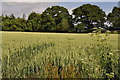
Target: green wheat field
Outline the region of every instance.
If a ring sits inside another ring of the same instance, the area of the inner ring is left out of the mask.
[[[65,33],[46,33],[18,32],[1,32],[2,34],[2,74],[3,78],[103,78],[107,77],[108,78],[112,78],[116,76],[119,76],[119,66],[118,59],[119,61],[118,43],[118,34],[109,34],[108,39],[104,39],[101,41],[98,40],[98,37],[94,36],[91,36],[91,34],[85,34]],[[99,34],[104,38],[106,36],[103,34]]]

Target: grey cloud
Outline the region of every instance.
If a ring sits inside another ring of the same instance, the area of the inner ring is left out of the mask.
[[[28,17],[28,14],[32,12],[33,11],[40,13],[42,13],[44,9],[48,8],[47,7],[55,4],[55,2],[49,2],[51,3],[45,2],[33,2],[35,3],[29,2],[3,2],[2,9],[2,13],[5,15],[9,15],[13,13],[16,17],[19,17],[17,16],[22,17],[23,13],[25,13]]]

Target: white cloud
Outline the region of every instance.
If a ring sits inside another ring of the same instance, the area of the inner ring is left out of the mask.
[[[72,14],[72,10],[76,8],[68,8],[69,13]]]

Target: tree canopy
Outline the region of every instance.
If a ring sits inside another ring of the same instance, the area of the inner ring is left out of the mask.
[[[53,7],[48,7],[42,14],[42,24],[44,28],[44,30],[49,31],[54,31],[57,32],[55,31],[60,32],[69,32],[73,26],[72,21],[72,16],[71,16],[66,8],[59,6],[51,6]]]
[[[118,30],[120,30],[120,7],[114,7],[111,13],[109,13],[107,17],[109,24],[111,24],[109,29]]]
[[[83,25],[84,23],[84,28],[85,26],[88,31],[92,31],[90,30],[94,27],[103,27],[104,26],[105,18],[106,16],[104,11],[97,6],[95,5],[87,4],[85,4],[77,8],[73,9],[73,15],[74,19],[73,17],[74,23],[79,23],[80,21]]]
[[[114,7],[111,13],[110,13],[106,16],[105,12],[98,6],[89,4],[83,4],[83,5],[76,8],[72,10],[72,14],[70,16],[68,9],[64,8],[66,7],[58,6],[53,6],[49,7],[46,9],[40,14],[40,13],[32,12],[28,15],[28,19],[24,13],[22,18],[18,17],[15,17],[14,14],[8,15],[3,15],[1,16],[2,20],[2,22],[0,22],[0,27],[2,24],[2,30],[5,31],[24,31],[41,32],[91,32],[94,27],[100,27],[105,28],[111,30],[120,30],[120,8],[118,7]],[[110,28],[107,24],[108,27],[105,27],[105,22],[106,22],[110,24]]]

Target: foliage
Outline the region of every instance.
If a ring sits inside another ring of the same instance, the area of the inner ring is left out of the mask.
[[[28,19],[29,20],[33,20],[39,17],[41,15],[38,13],[33,12],[29,14]]]
[[[2,28],[3,32],[4,30],[9,31],[24,31],[24,29],[26,26],[26,20],[18,18],[16,19],[8,19],[3,22],[2,23]]]
[[[61,6],[53,6],[46,8],[42,14],[40,14],[35,12],[31,12],[28,16],[28,19],[26,19],[26,15],[24,13],[22,18],[17,18],[12,14],[8,16],[9,15],[2,15],[2,22],[0,24],[2,24],[3,27],[2,28],[3,31],[17,31],[34,32],[86,32],[84,33],[92,32],[92,28],[95,27],[100,27],[111,30],[119,30],[119,7],[114,7],[112,13],[109,13],[106,18],[106,16],[105,12],[101,9],[100,10],[99,6],[89,4],[85,4],[83,5],[78,7],[74,9],[73,10],[72,14],[70,15],[67,9]],[[110,26],[104,24],[105,22],[110,24],[112,26],[108,27]]]
[[[110,31],[106,31],[106,33],[105,34],[101,34],[101,33],[103,29],[104,28],[98,28],[100,29],[94,28],[94,29],[93,33],[89,34],[93,37],[94,36],[96,37],[93,38],[94,42],[97,41],[97,43],[95,43],[98,47],[98,48],[100,51],[98,55],[100,56],[98,57],[100,61],[99,62],[99,63],[103,70],[102,76],[107,79],[111,78],[115,78],[113,79],[119,78],[119,72],[117,72],[118,67],[115,67],[119,65],[117,61],[115,63],[115,59],[112,57],[114,56],[113,49],[111,48],[112,46],[108,43],[111,42],[111,38],[110,40],[109,35]],[[115,52],[118,53],[119,53],[119,49],[118,51]],[[118,58],[115,58],[118,60],[119,60],[119,56]],[[118,54],[117,54],[118,56],[120,55]]]
[[[70,30],[73,26],[72,22],[72,18],[67,9],[63,7],[59,6],[51,6],[53,7],[48,7],[42,14],[42,25],[43,25],[45,29],[43,30],[48,31],[63,32],[69,32]]]
[[[88,28],[88,30],[86,31],[90,32],[93,27],[102,27],[104,25],[105,19],[106,16],[104,11],[97,6],[95,5],[87,4],[85,4],[77,8],[73,9],[73,13],[71,13],[75,16],[74,17],[73,19],[75,23],[76,23],[80,22],[86,26],[83,26]]]
[[[75,32],[87,32],[87,28],[86,30],[85,25],[86,24],[81,23],[77,24],[74,28],[75,28]]]
[[[111,14],[110,12],[107,17],[109,18],[107,18],[109,23],[110,24],[111,24],[110,28],[108,29],[113,30],[120,30],[120,7],[114,7]]]

